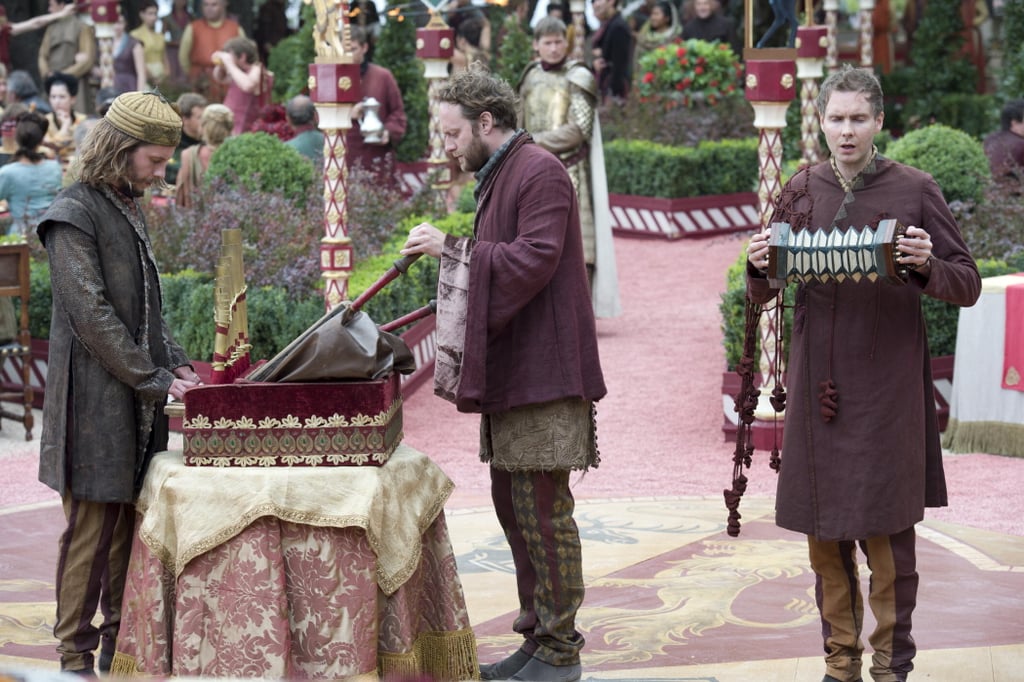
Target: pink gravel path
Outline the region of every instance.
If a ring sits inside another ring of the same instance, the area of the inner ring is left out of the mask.
[[[622,317],[598,322],[602,361],[609,393],[598,405],[598,429],[602,466],[574,480],[574,492],[580,499],[663,496],[704,496],[717,499],[730,483],[732,445],[723,439],[721,385],[724,362],[718,307],[727,269],[743,248],[744,236],[724,236],[695,240],[666,241],[638,239],[615,239],[624,311]],[[462,508],[489,506],[487,469],[477,459],[478,416],[461,414],[425,386],[407,398],[404,409],[406,442],[431,456],[458,485],[449,506]],[[1024,479],[1024,459],[979,454],[946,456],[945,462],[950,491],[950,508],[928,511],[929,518],[1000,532],[1024,536],[1024,499],[1017,487]],[[6,421],[0,435],[0,508],[56,499],[55,493],[36,481],[38,440],[25,444],[18,424]],[[765,453],[757,453],[747,496],[773,496],[776,475],[768,469]]]

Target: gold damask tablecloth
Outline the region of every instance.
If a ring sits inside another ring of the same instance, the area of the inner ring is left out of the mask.
[[[475,644],[442,509],[453,484],[428,457],[407,446],[400,446],[384,467],[248,468],[185,467],[180,452],[160,453],[152,462],[138,504],[137,532],[129,568],[114,672],[186,676],[307,678],[343,678],[392,672],[429,674],[436,679],[467,679],[477,677]]]

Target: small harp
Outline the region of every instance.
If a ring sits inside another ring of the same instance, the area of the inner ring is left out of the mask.
[[[781,288],[790,282],[831,281],[843,282],[848,279],[856,282],[862,279],[874,281],[880,278],[896,283],[904,283],[907,278],[907,267],[899,264],[898,240],[907,229],[895,219],[886,219],[879,222],[877,229],[866,226],[860,229],[851,227],[847,230],[793,230],[789,223],[772,223],[769,241],[768,268],[767,277],[772,287]]]
[[[251,345],[249,341],[246,299],[246,288],[244,277],[242,235],[240,228],[223,229],[221,255],[216,266],[215,297],[214,309],[215,329],[213,360],[210,381],[215,384],[226,384],[244,376],[249,369]]]

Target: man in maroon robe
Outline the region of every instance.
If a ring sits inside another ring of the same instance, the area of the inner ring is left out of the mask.
[[[560,160],[534,143],[528,133],[516,129],[516,99],[511,87],[475,66],[453,78],[439,93],[441,130],[447,151],[465,171],[476,172],[478,205],[475,238],[452,237],[425,223],[413,228],[402,253],[424,253],[440,258],[436,392],[454,402],[460,411],[481,413],[481,459],[490,465],[494,507],[512,551],[521,610],[512,628],[525,639],[517,653],[497,663],[481,666],[481,678],[571,682],[581,678],[580,656],[584,641],[574,622],[584,594],[581,551],[569,483],[570,471],[598,466],[593,403],[606,395],[585,268],[575,189]]]
[[[776,524],[807,535],[826,652],[826,682],[861,681],[863,608],[857,572],[857,545],[865,553],[871,573],[868,601],[878,624],[868,638],[873,650],[869,674],[877,682],[904,682],[912,669],[916,649],[911,632],[911,617],[918,598],[914,525],[923,519],[925,506],[946,506],[947,496],[930,370],[930,355],[920,299],[926,295],[961,306],[972,306],[980,294],[980,275],[939,188],[930,175],[880,156],[872,143],[883,124],[883,94],[873,71],[846,66],[822,83],[817,106],[832,159],[798,171],[781,191],[771,222],[788,222],[793,229],[833,232],[878,225],[879,220],[894,218],[908,229],[898,243],[899,263],[911,270],[905,284],[879,279],[811,281],[798,286],[788,364],[784,438],[776,505]],[[767,303],[779,293],[766,278],[769,250],[767,229],[753,237],[748,248],[748,296],[753,303]]]
[[[394,149],[406,133],[407,120],[400,91],[392,73],[384,67],[374,64],[367,60],[369,45],[366,30],[360,26],[352,26],[350,48],[360,66],[363,101],[354,106],[352,112],[353,123],[346,136],[346,158],[350,168],[359,167],[372,173],[377,182],[391,187],[396,184],[396,159]],[[371,141],[364,136],[360,122],[366,112],[365,103],[371,97],[379,103],[376,114],[385,127],[379,137]]]

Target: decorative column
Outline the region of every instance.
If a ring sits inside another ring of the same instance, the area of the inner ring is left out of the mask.
[[[347,285],[353,264],[353,249],[347,231],[348,187],[348,169],[346,157],[346,136],[352,125],[351,114],[353,106],[362,99],[359,65],[347,48],[349,41],[348,4],[342,0],[313,0],[317,17],[313,35],[317,57],[309,67],[308,89],[318,111],[320,128],[324,134],[323,174],[324,184],[324,233],[320,249],[321,269],[325,282],[325,305],[329,311],[347,299]]]
[[[570,0],[569,7],[572,18],[573,34],[573,41],[569,48],[569,58],[577,60],[586,61],[584,53],[586,28],[585,25],[585,0]]]
[[[825,65],[829,72],[832,73],[838,70],[838,33],[837,26],[838,22],[839,0],[824,0],[823,5],[825,13],[828,43],[827,48]]]
[[[760,224],[763,228],[768,226],[775,199],[781,189],[782,141],[781,131],[786,125],[786,112],[796,93],[796,49],[790,48],[747,48],[743,51],[746,66],[745,95],[755,112],[754,126],[758,129],[759,137],[758,155],[759,163],[758,191]],[[760,352],[759,367],[761,376],[760,393],[751,430],[753,445],[763,449],[772,449],[775,439],[777,426],[781,426],[783,414],[770,404],[772,397],[784,394],[784,389],[777,378],[781,376],[782,349],[776,347],[777,331],[782,323],[781,311],[778,306],[773,309],[766,309],[760,320]]]
[[[431,6],[429,21],[425,27],[417,29],[417,39],[416,43],[417,55],[425,64],[424,75],[428,82],[429,132],[429,143],[430,153],[428,161],[430,168],[428,175],[439,208],[445,207],[447,192],[451,187],[454,176],[452,164],[444,149],[444,141],[439,118],[440,103],[438,93],[448,79],[448,66],[454,51],[454,30],[449,27],[435,9]]]
[[[114,77],[113,53],[114,45],[114,27],[120,13],[119,0],[91,0],[89,17],[94,25],[98,51],[98,63],[100,71],[100,88],[114,87]]]
[[[819,138],[820,125],[816,104],[819,88],[818,80],[822,75],[822,69],[828,46],[827,26],[807,25],[798,28],[796,44],[797,52],[796,66],[797,76],[801,83],[801,137],[802,165],[815,164],[822,160]]]
[[[873,68],[873,12],[875,5],[875,0],[860,0],[859,14],[860,30],[861,66],[867,68]]]
[[[754,126],[758,129],[759,137],[758,153],[759,167],[758,200],[761,226],[766,226],[772,209],[772,203],[781,189],[782,142],[781,131],[786,125],[786,112],[795,95],[796,75],[796,50],[791,48],[762,48],[744,50],[744,59],[746,64],[745,95],[755,112]]]

